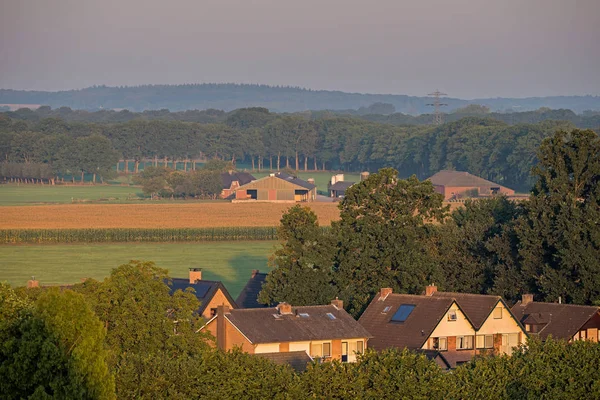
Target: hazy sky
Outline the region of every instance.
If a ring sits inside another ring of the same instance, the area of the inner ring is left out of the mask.
[[[52,90],[79,88],[95,85],[128,85],[168,83],[234,82],[276,84],[360,92],[424,95],[438,88],[453,97],[513,97],[582,94],[600,95],[600,0],[216,0],[0,0],[0,88]]]

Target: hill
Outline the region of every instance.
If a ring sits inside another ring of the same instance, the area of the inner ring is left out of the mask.
[[[64,106],[79,109],[92,110],[103,109],[127,109],[133,111],[168,109],[172,111],[214,109],[229,111],[234,109],[246,107],[264,107],[276,112],[292,112],[310,110],[353,110],[370,106],[375,103],[385,103],[393,105],[397,112],[413,115],[423,114],[432,111],[429,105],[433,98],[402,95],[349,93],[338,91],[315,90],[293,87],[241,84],[188,84],[186,85],[150,85],[130,87],[118,87],[96,86],[83,89],[53,92],[0,89],[0,106],[11,104],[48,105],[55,108]],[[570,109],[578,113],[588,110],[600,110],[600,96],[557,96],[551,97],[471,99],[444,98],[443,102],[448,104],[444,111],[451,111],[473,103],[487,106],[493,111],[524,111],[538,109],[542,107]]]

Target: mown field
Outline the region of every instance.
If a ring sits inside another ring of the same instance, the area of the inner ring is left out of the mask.
[[[205,203],[147,204],[76,204],[28,206],[7,206],[1,208],[0,229],[34,229],[53,228],[57,229],[74,228],[171,228],[204,227],[255,226],[278,226],[282,215],[292,204],[256,203],[252,204],[220,202]],[[309,205],[319,218],[319,223],[324,226],[330,225],[331,221],[339,219],[339,211],[336,203],[310,203]]]
[[[27,280],[34,276],[44,285],[55,284],[76,283],[85,278],[103,279],[114,268],[133,259],[154,261],[158,266],[168,269],[172,277],[187,277],[189,267],[199,267],[203,269],[203,278],[211,280],[222,280],[235,299],[248,280],[253,269],[267,271],[267,260],[277,242],[268,241],[262,242],[220,242],[185,244],[131,244],[81,245],[10,245],[0,246],[0,281],[6,281],[15,286],[25,285]]]
[[[137,201],[142,194],[140,188],[136,187],[112,185],[42,185],[24,184],[20,185],[12,184],[0,184],[0,206],[29,205],[56,203],[60,204],[84,201],[120,202]]]

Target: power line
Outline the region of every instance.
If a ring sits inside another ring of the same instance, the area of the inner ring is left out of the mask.
[[[434,102],[425,105],[429,106],[433,106],[434,108],[434,113],[435,117],[434,122],[435,125],[441,125],[443,121],[442,120],[442,114],[440,108],[442,106],[448,106],[448,104],[447,103],[443,103],[440,101],[440,97],[443,96],[447,96],[447,94],[443,93],[438,90],[434,92],[427,95],[429,96],[433,96],[434,98]]]

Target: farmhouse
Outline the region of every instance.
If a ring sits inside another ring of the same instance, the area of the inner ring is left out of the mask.
[[[563,339],[568,341],[581,340],[589,340],[595,342],[599,342],[600,316],[600,307],[553,303],[537,302],[533,301],[533,295],[529,294],[523,294],[522,299],[515,304],[512,308],[512,312],[521,322],[525,327],[526,331],[531,335],[537,336],[543,340],[551,336],[555,339]]]
[[[428,357],[435,359],[441,367],[445,364],[453,368],[462,363],[470,361],[476,354],[487,352],[499,354],[512,354],[512,348],[524,342],[526,335],[518,320],[514,318],[505,302],[498,296],[437,292],[436,286],[428,286],[424,295],[393,294],[391,288],[383,288],[370,304],[359,320],[362,325],[375,336],[370,341],[370,347],[379,350],[393,347],[424,351]]]
[[[239,172],[229,171],[221,173],[221,179],[223,187],[221,194],[221,198],[227,198],[234,194],[236,189],[240,186],[244,185],[257,179],[249,173],[245,172]]]
[[[235,190],[235,200],[251,200],[280,202],[310,202],[315,201],[317,192],[314,182],[308,182],[282,172],[278,172],[257,180],[251,182],[241,186]]]
[[[436,192],[444,195],[444,200],[458,200],[460,199],[501,194],[511,196],[515,194],[514,190],[505,187],[493,182],[489,181],[466,172],[458,171],[443,170],[428,178],[433,185]]]
[[[312,358],[327,359],[335,359],[345,362],[354,362],[357,354],[364,352],[371,335],[343,309],[343,301],[335,299],[328,305],[293,307],[286,303],[281,303],[276,307],[248,309],[231,309],[226,306],[219,306],[217,314],[201,329],[206,329],[216,337],[218,347],[227,350],[238,347],[243,351],[253,354],[272,353],[304,352]]]
[[[258,296],[266,279],[267,273],[260,273],[259,270],[253,270],[250,278],[236,300],[236,304],[237,304],[239,308],[264,308],[268,306],[258,302]]]
[[[199,268],[189,268],[189,279],[177,278],[172,278],[170,286],[172,295],[178,289],[184,291],[188,288],[194,289],[194,294],[201,303],[197,313],[207,320],[216,315],[217,307],[223,305],[232,308],[237,308],[237,305],[223,284],[218,281],[202,280],[202,270]]]

